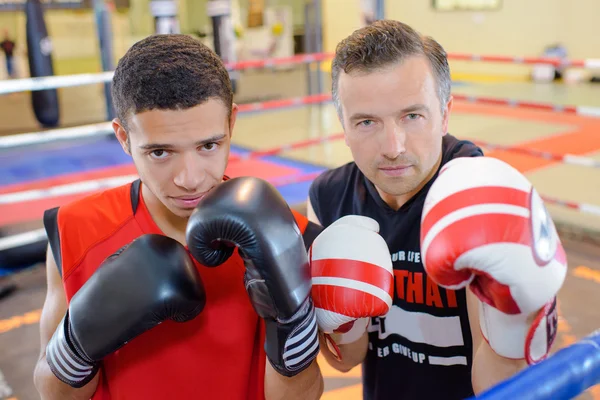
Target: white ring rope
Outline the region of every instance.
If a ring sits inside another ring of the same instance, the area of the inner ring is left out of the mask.
[[[108,71],[99,73],[91,73],[57,76],[49,76],[17,79],[9,81],[0,82],[0,95],[19,92],[55,89],[101,83],[110,83],[114,75],[114,71]],[[260,68],[267,68],[279,65],[288,65],[309,63],[323,61],[332,57],[332,55],[324,53],[317,53],[313,54],[303,54],[287,57],[271,58],[260,60],[247,60],[234,63],[229,63],[225,65],[227,70],[231,71]]]
[[[138,175],[126,175],[102,179],[85,181],[62,185],[46,189],[34,190],[0,195],[0,204],[8,204],[17,201],[25,201],[38,200],[50,197],[55,197],[82,193],[111,188],[130,182],[138,178]],[[4,238],[0,238],[0,251],[6,250],[11,248],[29,245],[37,242],[46,238],[45,229],[36,230],[15,235]],[[569,208],[575,209],[585,213],[600,216],[600,206],[580,203],[568,202],[543,196],[543,200],[549,204],[554,204]],[[277,186],[285,185],[306,180],[308,178],[313,179],[320,173],[309,173],[290,177],[287,179],[281,179],[271,182]]]
[[[104,122],[93,124],[67,128],[63,128],[44,131],[10,135],[0,137],[0,149],[9,149],[24,146],[47,143],[62,140],[77,139],[107,135],[114,133],[111,122]]]
[[[69,76],[50,76],[31,78],[26,78],[3,82],[0,82],[0,94],[5,94],[18,92],[54,89],[100,83],[110,83],[115,71],[71,75]],[[524,64],[541,64],[559,66],[568,66],[592,69],[600,69],[600,59],[567,60],[555,58],[484,55],[453,53],[448,53],[447,60],[501,63]],[[334,55],[329,53],[312,53],[276,58],[271,58],[263,60],[246,60],[227,64],[226,68],[231,71],[258,68],[268,68],[276,65],[297,64],[325,61],[332,59]]]
[[[111,121],[77,127],[56,129],[39,132],[9,135],[0,138],[0,150],[32,145],[54,141],[87,137],[101,136],[113,133]],[[242,114],[254,111],[264,111],[276,109],[283,109],[295,106],[301,105],[322,104],[331,100],[331,96],[324,94],[318,94],[300,97],[243,104],[239,105],[238,114]]]
[[[138,178],[138,175],[125,175],[123,176],[113,177],[101,179],[82,181],[61,185],[54,186],[49,188],[29,190],[25,191],[2,194],[0,194],[0,204],[10,204],[44,199],[70,195],[89,192],[98,190],[111,188],[125,184]]]
[[[5,81],[0,84],[0,94],[5,94],[29,91],[36,91],[86,85],[111,82],[114,72],[110,72],[68,75],[62,76],[51,76],[31,78],[27,78]]]
[[[110,121],[95,124],[13,135],[0,137],[0,150],[64,140],[86,138],[114,134]],[[0,194],[0,204],[7,204],[30,201],[94,191],[118,186],[137,179],[137,175],[127,175],[61,185],[49,188],[10,193]],[[111,71],[97,74],[82,74],[67,76],[52,76],[0,82],[0,94],[12,93],[22,91],[41,90],[110,82],[115,72]],[[560,106],[556,105],[531,103],[481,97],[454,95],[459,100],[496,104],[501,103],[517,107],[543,109],[596,117],[600,117],[600,108],[590,107]],[[46,237],[44,228],[0,239],[0,251],[34,243]],[[247,105],[248,110],[278,108],[301,104],[326,101],[317,95],[315,100],[310,96],[294,99],[288,99],[289,104],[254,103]],[[553,199],[544,199],[549,202],[576,209],[585,213],[600,215],[600,207],[588,204],[581,204]],[[562,156],[562,162],[590,167],[598,168],[598,161],[575,155],[568,154]],[[280,61],[278,58],[264,61],[250,62],[228,66],[228,69],[240,69],[266,66]],[[323,54],[311,54],[303,56],[281,59],[282,62],[312,62],[319,58],[326,59],[331,55]],[[490,57],[487,61],[510,62],[496,57]],[[597,60],[591,60],[590,66],[600,65]],[[549,152],[546,156],[556,159]],[[294,177],[290,183],[298,178]]]
[[[41,228],[36,230],[26,232],[10,236],[4,238],[0,238],[0,251],[3,251],[18,247],[30,245],[38,242],[47,239],[45,228]]]

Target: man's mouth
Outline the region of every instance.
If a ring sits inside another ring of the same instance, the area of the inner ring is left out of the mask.
[[[379,170],[383,172],[385,175],[392,176],[400,176],[404,174],[408,171],[409,171],[412,166],[413,165],[398,165],[396,166],[391,166],[379,167]]]
[[[192,208],[196,207],[203,198],[208,192],[200,193],[199,194],[182,196],[172,197],[172,198],[177,205],[182,208]]]

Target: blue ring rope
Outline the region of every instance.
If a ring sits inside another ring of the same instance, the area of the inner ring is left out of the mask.
[[[557,400],[574,398],[589,388],[600,383],[600,329],[572,345],[560,350],[543,361],[527,368],[514,376],[470,399],[485,400],[507,399],[512,400]]]

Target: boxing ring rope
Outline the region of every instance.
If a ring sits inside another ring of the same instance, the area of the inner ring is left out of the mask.
[[[114,71],[109,71],[100,73],[91,73],[70,75],[15,79],[15,80],[0,82],[0,95],[5,94],[28,91],[35,91],[79,86],[102,83],[110,83],[114,75]],[[251,69],[270,68],[295,64],[305,64],[327,60],[331,58],[331,54],[321,53],[306,54],[275,58],[268,58],[257,60],[246,60],[234,63],[226,63],[225,66],[230,71],[238,71]]]
[[[555,154],[550,152],[537,150],[514,146],[500,145],[473,139],[469,139],[470,141],[479,146],[488,148],[492,150],[500,150],[517,153],[560,162],[566,164],[582,166],[592,168],[600,168],[600,160],[596,160],[592,158],[569,154]]]
[[[104,122],[78,127],[54,129],[46,131],[9,135],[0,137],[0,150],[23,146],[45,143],[53,141],[74,139],[112,134],[112,129],[109,122]],[[530,109],[541,111],[559,112],[589,117],[600,117],[600,107],[560,105],[548,103],[517,101],[519,100],[453,94],[454,100],[482,104]],[[239,105],[239,112],[243,113],[255,111],[264,111],[295,106],[325,103],[331,101],[331,94],[318,94],[308,96],[262,102],[258,102]],[[568,156],[569,163],[584,163],[588,166],[596,167],[597,161],[583,160],[577,156]],[[547,154],[541,157],[546,158]]]
[[[530,367],[509,379],[478,395],[475,399],[491,400],[511,398],[538,400],[564,399],[575,397],[596,384],[600,383],[600,330],[570,346],[559,350],[545,361]],[[0,239],[0,251],[30,243],[34,243],[45,239],[45,232],[43,228],[33,231]],[[311,173],[273,179],[269,180],[273,185],[278,186],[315,179],[321,172]],[[337,134],[323,138],[307,140],[291,147],[296,149],[312,145],[329,140],[338,140],[342,134]],[[115,185],[122,184],[137,178],[136,174],[102,181],[97,188],[100,189],[102,184],[109,185]],[[271,155],[278,154],[275,148],[256,152],[247,158],[254,158],[261,157],[260,153]],[[284,151],[290,148],[289,146],[282,146],[277,149]],[[241,157],[237,160],[247,159]],[[600,208],[596,211],[600,214]]]
[[[50,196],[53,192],[57,196],[78,193],[88,191],[88,187],[94,190],[112,187],[110,183],[115,182],[114,187],[122,184],[120,180],[114,180],[108,179],[80,182],[81,189],[76,189],[78,183],[63,185],[48,189],[40,189],[28,191],[0,194],[0,204],[7,204],[38,199]],[[594,168],[600,168],[600,161],[591,158],[570,154],[561,155],[545,151],[541,151],[514,146],[501,145],[474,139],[468,139],[478,146],[490,149],[517,153],[578,166]],[[330,135],[308,139],[266,149],[252,151],[241,155],[232,155],[228,162],[237,162],[277,155],[285,152],[343,139],[344,133],[336,133]],[[593,214],[600,215],[600,206],[572,203],[548,198],[550,202],[581,210]],[[296,100],[292,102],[286,101],[275,101],[272,108],[286,108],[290,103],[297,104]],[[312,96],[306,104],[318,103],[328,100],[326,96]],[[111,128],[109,132],[101,126],[97,135],[113,133]],[[12,135],[17,137],[10,138],[9,144],[14,144],[20,135]],[[99,182],[97,187],[89,182]],[[87,130],[85,136],[93,136]],[[0,148],[6,145],[0,140]]]
[[[544,361],[528,368],[471,399],[484,400],[503,400],[508,399],[531,400],[550,400],[574,398],[589,388],[600,383],[600,329],[572,345],[559,350]]]
[[[542,111],[556,112],[591,117],[600,117],[600,107],[583,106],[561,105],[549,103],[522,101],[514,99],[493,98],[489,97],[476,96],[457,94],[451,94],[455,100],[487,105],[504,106]]]
[[[474,139],[468,139],[476,145],[494,150],[500,150],[522,154],[544,159],[556,161],[566,164],[595,168],[600,168],[600,160],[571,154],[559,154],[520,147],[496,144]],[[344,138],[344,133],[336,133],[329,135],[300,141],[267,149],[253,151],[240,156],[232,156],[229,161],[235,161],[244,160],[276,155],[288,151],[309,146],[321,144],[332,141],[340,140]]]
[[[76,182],[70,184],[58,185],[51,188],[30,190],[0,194],[0,205],[4,205],[53,197],[63,196],[96,191],[115,187],[132,181],[138,178],[136,174],[116,177]],[[304,148],[329,141],[343,138],[343,134],[337,134],[328,136],[301,141],[291,144],[247,153],[240,156],[232,155],[229,162],[236,162],[274,155],[290,150]],[[46,239],[46,234],[44,228],[5,237],[0,239],[0,251],[29,245]],[[290,176],[281,177],[269,180],[276,187],[313,180],[322,172],[316,172],[307,174],[297,174]]]
[[[44,132],[37,132],[0,137],[0,149],[5,149],[60,140],[109,135],[113,132],[109,122],[71,128],[57,129]],[[101,189],[120,185],[122,181],[113,177],[105,180],[83,182],[65,185],[55,188],[12,193],[0,195],[0,204],[8,204],[16,202],[43,198],[43,196],[72,194]],[[600,161],[571,154],[561,155],[513,146],[506,146],[489,143],[478,140],[473,140],[474,143],[480,146],[528,155],[570,164],[594,168],[600,168]],[[278,109],[301,105],[318,104],[330,101],[331,97],[328,93],[309,96],[240,105],[240,113]],[[273,155],[287,151],[343,138],[343,132],[332,135],[308,140],[264,150],[255,151],[241,156],[232,156],[231,161],[236,161]],[[550,203],[596,215],[600,215],[600,207],[594,205],[577,203],[546,197],[545,200]],[[494,104],[510,104],[509,100],[501,102],[496,99]],[[516,107],[522,106],[517,102]],[[542,108],[539,104],[536,108]]]
[[[111,122],[103,122],[101,123],[93,124],[76,127],[55,129],[39,132],[34,132],[9,135],[0,137],[0,150],[47,143],[52,142],[112,135],[114,132],[111,126]],[[331,96],[324,94],[317,94],[308,96],[262,102],[242,104],[238,106],[238,113],[244,113],[273,110],[303,105],[319,104],[331,101]]]
[[[541,400],[574,397],[596,384],[600,383],[600,330],[572,345],[560,350],[543,362],[527,369],[481,394],[476,398],[490,400],[512,398]],[[96,124],[0,137],[0,150],[59,141],[113,135],[110,121]],[[52,188],[0,194],[0,205],[100,190],[121,185],[137,179],[138,175],[126,175],[56,186]],[[14,80],[0,83],[0,94],[58,88],[110,82],[113,72]],[[505,106],[581,115],[591,117],[600,117],[600,108],[549,104],[453,94],[456,101]],[[589,68],[600,68],[600,59],[578,60],[566,60],[546,58],[492,56],[449,53],[448,60],[510,63],[521,64],[543,64]],[[568,164],[600,169],[600,161],[585,157],[569,154],[564,155],[513,146],[498,145],[477,140],[471,141],[484,148],[508,151]],[[270,59],[245,61],[226,65],[229,70],[265,68],[297,63],[309,63],[331,59],[333,54],[322,53]],[[313,138],[287,145],[232,156],[229,162],[240,162],[245,160],[277,155],[285,152],[342,139],[343,132],[328,136]],[[331,95],[318,95],[240,105],[240,113],[280,109],[299,105],[322,104],[331,100]],[[46,240],[46,234],[43,228],[0,239],[0,252]],[[600,216],[600,206],[571,202],[543,196],[545,202],[578,210],[582,212]],[[276,187],[314,180],[321,172],[267,179]]]
[[[55,129],[43,132],[34,132],[0,137],[0,149],[7,149],[56,141],[108,135],[112,134],[111,122],[105,122],[79,127]],[[5,194],[0,196],[0,204],[5,204],[42,198],[46,196],[55,196],[92,191],[119,185],[124,181],[114,177],[96,181],[81,182],[48,189]],[[574,113],[596,117],[600,116],[600,108],[567,106],[530,102],[522,102],[514,100],[461,95],[453,94],[455,100],[489,104],[558,112]],[[473,140],[477,144],[484,147],[519,153],[570,164],[596,168],[600,167],[600,161],[571,154],[561,155],[513,146],[504,146]],[[309,96],[239,105],[239,113],[279,109],[301,105],[318,104],[330,101],[332,96],[326,93]],[[265,150],[256,151],[240,156],[233,156],[231,161],[235,161],[272,155],[302,147],[342,138],[343,134],[330,135],[332,136],[318,138]],[[326,59],[327,54],[317,54],[244,62],[238,63],[231,67],[240,69],[273,65],[294,62],[309,62]],[[550,203],[600,216],[600,206],[576,203],[547,197],[544,199]],[[292,180],[305,178],[296,176],[288,179]]]
[[[10,149],[18,147],[35,145],[66,140],[80,139],[92,137],[105,136],[114,133],[110,122],[103,122],[94,124],[78,126],[76,127],[54,129],[45,131],[8,135],[0,137],[0,150],[5,149]]]
[[[106,83],[111,81],[114,73],[112,72],[97,73],[79,74],[64,76],[54,76],[16,79],[8,81],[3,81],[0,85],[0,95],[28,91],[36,91],[61,88],[87,85],[99,83]]]
[[[242,161],[264,157],[268,156],[272,156],[289,151],[325,143],[332,141],[343,139],[345,134],[339,133],[331,135],[299,141],[293,143],[275,147],[270,149],[253,151],[239,156],[235,155],[230,157],[230,161]]]
[[[19,92],[54,89],[101,83],[110,83],[115,71],[108,72],[29,78],[18,79],[0,83],[0,95]],[[545,57],[530,57],[485,55],[458,53],[447,53],[448,60],[532,65],[547,65],[596,69],[600,68],[600,59],[593,59],[573,60]],[[229,71],[238,71],[250,69],[270,68],[295,64],[305,64],[333,60],[334,53],[313,53],[311,54],[301,54],[287,57],[269,58],[257,60],[246,60],[224,64]]]
[[[529,57],[486,55],[458,53],[449,53],[447,56],[448,60],[481,62],[500,63],[535,65],[542,65],[565,66],[595,69],[600,68],[600,59],[592,59],[574,60],[546,57]]]
[[[45,198],[63,196],[96,191],[115,187],[136,180],[138,175],[127,175],[94,180],[83,181],[46,188],[0,194],[0,205],[37,200]],[[313,138],[291,144],[250,152],[242,156],[232,155],[230,162],[236,162],[281,154],[287,151],[303,148],[342,139],[344,133],[339,133],[317,138]],[[45,233],[43,228],[35,231],[27,232],[0,239],[0,251],[16,247],[29,245],[45,238]],[[546,203],[565,207],[593,215],[600,216],[600,206],[557,199],[545,195],[541,196]],[[550,153],[493,144],[482,141],[476,139],[476,144],[482,147],[495,148],[506,150],[517,150],[521,153],[537,156],[541,154],[546,158],[565,162],[565,156],[554,155]],[[276,187],[312,180],[318,176],[320,172],[305,174],[298,174],[269,180]],[[577,156],[571,155],[566,160],[578,160],[572,164],[586,166],[595,160]]]
[[[82,181],[79,181],[67,184],[57,185],[49,188],[28,190],[24,191],[0,194],[0,205],[4,205],[50,198],[91,192],[113,188],[130,182],[138,178],[136,174]]]
[[[89,192],[107,189],[122,185],[132,181],[138,178],[136,174],[99,179],[80,181],[61,185],[57,185],[50,188],[28,190],[17,192],[11,192],[0,194],[0,205],[12,204],[22,202],[38,200],[46,198],[64,196]],[[308,147],[327,142],[343,138],[343,133],[300,141],[288,145],[280,146],[269,149],[254,151],[240,156],[236,155],[232,155],[229,160],[230,163],[276,155],[286,151]],[[276,186],[282,186],[314,179],[319,173],[299,174],[286,177],[277,178],[271,183]]]
[[[96,180],[82,181],[69,184],[56,186],[52,188],[27,191],[4,194],[0,195],[0,204],[9,204],[24,201],[30,201],[48,198],[102,190],[126,184],[138,178],[138,175],[126,175],[124,176],[114,177]],[[46,239],[46,233],[43,228],[9,236],[4,238],[0,238],[0,251],[3,251],[32,244]],[[321,172],[314,172],[306,174],[298,174],[270,179],[265,179],[277,187],[313,180],[321,174]]]

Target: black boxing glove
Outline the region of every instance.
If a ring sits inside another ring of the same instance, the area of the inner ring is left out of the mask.
[[[63,382],[75,388],[80,388],[93,379],[103,358],[119,349],[132,339],[168,319],[178,322],[188,321],[199,315],[205,304],[205,294],[203,284],[191,258],[183,245],[170,237],[151,234],[140,237],[107,259],[72,298],[67,312],[46,347],[46,359],[54,375]]]
[[[231,179],[222,183],[206,195],[191,215],[187,226],[186,237],[190,253],[202,264],[208,266],[217,266],[225,262],[233,253],[236,247],[245,264],[246,269],[244,278],[245,286],[254,309],[265,322],[266,330],[265,352],[273,368],[283,375],[289,377],[296,375],[310,365],[318,353],[319,349],[315,311],[310,295],[311,289],[311,279],[308,257],[300,230],[288,205],[275,188],[264,180],[251,177]]]

